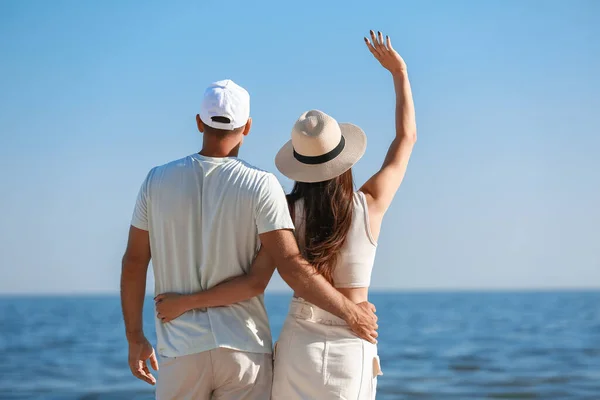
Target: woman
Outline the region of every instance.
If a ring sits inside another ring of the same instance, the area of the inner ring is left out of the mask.
[[[363,156],[366,146],[366,136],[359,127],[349,124],[338,124],[332,117],[315,110],[304,113],[295,124],[291,141],[285,144],[276,157],[276,164],[281,173],[296,181],[294,187],[288,198],[300,248],[305,258],[342,293],[355,303],[367,301],[371,275],[382,219],[403,179],[416,137],[414,106],[405,62],[392,47],[390,39],[371,31],[371,41],[365,38],[366,45],[376,59],[392,74],[396,95],[396,134],[380,170],[355,193],[351,167]],[[343,320],[295,296],[275,349],[275,366],[272,399],[371,399],[375,397],[377,375],[381,374],[376,345],[356,337]],[[160,316],[166,321],[192,308],[222,305],[225,297],[239,301],[263,291],[264,286],[257,289],[256,285],[240,285],[240,291],[225,293],[217,287],[197,295],[194,302],[184,296],[158,296],[157,308]],[[270,263],[269,259],[261,251],[254,263]]]
[[[366,145],[365,135],[358,127],[348,124],[338,124],[330,117],[318,111],[306,112],[296,124],[291,140],[278,153],[275,164],[282,173],[296,182],[289,198],[299,244],[305,258],[342,293],[356,303],[366,301],[379,233],[383,217],[402,181],[416,137],[414,109],[405,63],[391,45],[389,37],[384,40],[380,32],[376,35],[371,31],[372,43],[365,39],[368,48],[382,66],[392,73],[397,98],[396,111],[396,137],[390,147],[381,169],[356,192],[354,192],[351,168],[363,155]],[[381,374],[376,345],[355,337],[343,320],[295,296],[276,347],[272,399],[370,399],[375,397],[377,375]]]

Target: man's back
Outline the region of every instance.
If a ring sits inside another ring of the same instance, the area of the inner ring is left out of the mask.
[[[135,227],[149,231],[156,294],[169,292],[190,293],[208,289],[230,278],[246,273],[259,247],[258,234],[272,230],[289,228],[290,224],[285,206],[283,190],[273,175],[253,167],[235,157],[212,158],[195,154],[151,170],[140,191],[132,222]],[[262,295],[228,307],[209,308],[205,311],[193,310],[166,324],[156,319],[159,354],[170,358],[224,347],[249,352],[270,353],[272,344],[269,326]]]

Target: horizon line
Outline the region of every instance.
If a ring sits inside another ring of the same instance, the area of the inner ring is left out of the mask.
[[[480,288],[373,288],[369,290],[369,294],[402,293],[470,293],[536,293],[559,292],[596,292],[600,291],[600,286],[582,286],[580,287],[520,287]],[[99,296],[120,296],[120,291],[78,291],[76,292],[0,292],[0,297],[52,297]],[[292,294],[292,289],[278,289],[265,290],[265,295],[272,294]],[[152,292],[147,292],[146,297],[154,295]]]

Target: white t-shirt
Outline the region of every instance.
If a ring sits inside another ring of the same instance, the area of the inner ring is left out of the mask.
[[[132,225],[149,233],[155,281],[155,294],[168,292],[191,293],[209,289],[228,279],[247,272],[260,247],[258,234],[281,229],[293,229],[283,189],[274,175],[256,168],[237,158],[212,158],[195,154],[152,169],[140,189],[132,220]],[[250,352],[267,353],[272,352],[272,338],[262,295],[243,302],[224,307],[210,308],[206,310],[193,310],[166,324],[156,318],[157,353],[169,358],[206,351],[220,347]]]

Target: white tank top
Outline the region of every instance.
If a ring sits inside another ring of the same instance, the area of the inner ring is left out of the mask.
[[[346,241],[340,251],[333,274],[333,285],[337,288],[357,288],[370,286],[371,275],[375,257],[377,244],[373,238],[370,228],[368,209],[364,193],[358,191],[353,194],[353,215],[351,225],[347,235]],[[305,242],[304,239],[304,211],[303,207],[304,203],[302,199],[295,202],[295,232],[301,251],[304,251]]]

